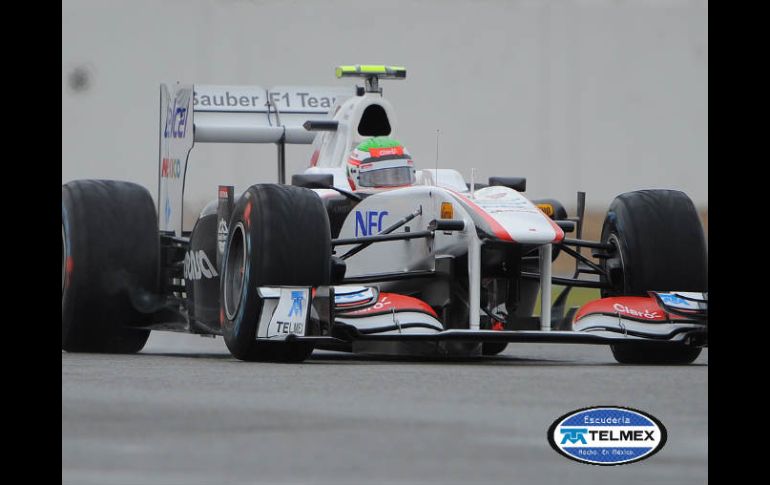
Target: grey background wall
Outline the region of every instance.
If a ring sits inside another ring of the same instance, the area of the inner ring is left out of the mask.
[[[62,7],[62,182],[78,178],[111,178],[135,181],[156,190],[158,83],[176,81],[219,84],[300,84],[337,85],[351,82],[333,78],[333,66],[345,63],[384,63],[406,65],[409,74],[405,82],[384,82],[385,93],[397,109],[400,137],[423,167],[435,165],[436,129],[440,129],[440,166],[460,170],[469,178],[471,167],[477,168],[480,180],[492,175],[526,175],[531,197],[556,196],[574,207],[575,190],[587,190],[589,205],[602,210],[617,193],[640,188],[663,187],[685,190],[703,210],[708,205],[707,173],[708,6],[706,1],[668,0],[566,0],[560,1],[354,0],[304,1],[188,0],[146,1],[64,0]],[[274,146],[198,145],[192,153],[187,204],[196,210],[215,195],[215,183],[233,183],[241,190],[255,182],[276,180]],[[309,147],[290,147],[288,173],[299,171],[308,163]]]

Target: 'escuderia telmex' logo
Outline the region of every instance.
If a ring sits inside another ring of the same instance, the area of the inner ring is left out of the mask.
[[[613,406],[597,406],[575,410],[562,416],[554,421],[548,431],[548,441],[556,451],[568,458],[584,463],[607,466],[625,464],[648,458],[664,447],[667,437],[666,428],[658,419],[644,412],[630,408]]]

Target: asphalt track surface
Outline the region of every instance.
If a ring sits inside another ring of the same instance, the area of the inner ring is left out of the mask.
[[[408,361],[316,351],[305,364],[252,364],[232,360],[220,338],[213,340],[187,335],[155,333],[142,353],[133,356],[62,354],[62,484],[238,484],[255,483],[404,484],[408,483],[453,484],[702,484],[707,482],[708,396],[708,350],[693,365],[680,367],[616,366],[608,348],[597,346],[514,344],[500,357],[460,362]],[[554,419],[574,409],[599,404],[625,405],[646,411],[660,419],[668,429],[667,446],[648,460],[623,466],[603,467],[578,464],[555,453],[546,442],[546,431]]]

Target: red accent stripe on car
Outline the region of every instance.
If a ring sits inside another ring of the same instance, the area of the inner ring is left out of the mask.
[[[612,297],[595,300],[583,305],[576,313],[573,321],[576,322],[586,316],[593,314],[603,314],[618,315],[644,321],[667,321],[672,319],[666,311],[661,308],[653,298],[647,297],[623,296],[625,297]]]
[[[511,235],[507,232],[503,226],[488,213],[474,202],[461,194],[450,189],[446,189],[450,192],[459,200],[477,213],[491,228],[494,234],[498,239],[502,240],[515,242]]]
[[[373,315],[392,312],[393,311],[417,311],[429,314],[435,318],[439,318],[431,306],[419,299],[412,297],[391,293],[380,293],[377,303],[363,309],[349,312],[344,315],[354,316]]]
[[[563,230],[548,216],[544,214],[544,215],[549,222],[553,228],[556,234],[556,235],[552,243],[558,243],[562,241],[565,237],[565,234]]]

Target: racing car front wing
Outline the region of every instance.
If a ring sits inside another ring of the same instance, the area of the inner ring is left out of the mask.
[[[353,327],[348,328],[347,338],[324,336],[301,336],[291,334],[264,340],[279,340],[334,344],[349,343],[353,341],[419,342],[441,342],[448,341],[471,342],[502,342],[513,343],[518,342],[541,343],[588,344],[602,345],[619,344],[649,344],[656,345],[665,344],[701,347],[707,345],[707,331],[704,325],[695,324],[687,327],[681,327],[668,335],[657,338],[646,336],[618,333],[610,330],[600,330],[588,332],[564,331],[504,331],[482,330],[449,330],[433,333],[405,333],[367,334],[359,332]]]
[[[612,330],[597,330],[589,332],[526,330],[446,330],[434,333],[403,333],[367,334],[359,332],[355,327],[345,328],[350,339],[337,337],[288,335],[273,337],[265,340],[279,340],[321,343],[344,343],[361,340],[399,342],[439,342],[450,341],[473,342],[522,342],[564,344],[587,344],[602,345],[630,343],[636,344],[645,343],[659,345],[663,343],[701,347],[708,345],[706,325],[694,324],[677,328],[667,335],[656,337],[620,333]]]
[[[306,288],[304,293],[310,300],[307,313],[308,324],[296,326],[309,331],[296,332],[260,331],[258,340],[280,340],[335,345],[359,342],[465,342],[469,343],[500,342],[510,343],[515,342],[612,345],[632,344],[657,346],[664,344],[693,347],[707,346],[707,320],[704,312],[696,318],[677,317],[667,320],[647,321],[628,315],[603,313],[599,311],[583,315],[570,331],[542,330],[550,325],[541,325],[541,330],[492,330],[476,329],[469,325],[469,329],[442,329],[442,324],[436,320],[432,326],[418,320],[427,318],[424,313],[419,313],[419,307],[403,307],[368,313],[366,309],[372,309],[372,302],[382,302],[395,295],[379,292],[374,288],[360,287],[350,294],[367,295],[359,298],[371,302],[362,310],[350,309],[351,296],[346,295],[335,297],[334,287],[321,287],[313,291]],[[290,318],[281,315],[280,308],[289,308],[290,304],[281,305],[280,300],[296,292],[283,287],[282,291],[260,291],[271,303],[266,308],[275,308],[271,315],[265,315],[264,323],[267,328],[282,328],[272,325]],[[382,326],[383,321],[391,321],[395,324]],[[339,309],[343,299],[347,308]]]

